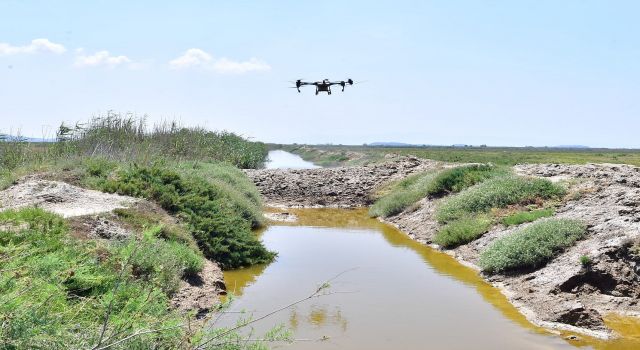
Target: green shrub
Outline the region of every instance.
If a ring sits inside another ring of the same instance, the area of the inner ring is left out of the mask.
[[[538,221],[492,243],[480,256],[479,264],[486,272],[501,272],[521,268],[535,268],[545,263],[563,249],[572,245],[586,233],[586,226],[578,221],[566,219],[546,219]]]
[[[214,186],[222,188],[225,195],[234,206],[237,211],[246,219],[251,221],[253,229],[264,225],[264,217],[262,213],[262,201],[260,193],[254,183],[240,170],[230,165],[220,163],[184,162],[177,165],[177,169],[180,174],[192,177],[197,177],[205,180]]]
[[[107,176],[117,167],[117,163],[113,161],[104,158],[96,157],[91,158],[87,158],[84,162],[84,167],[87,172],[90,176],[103,177]]]
[[[510,205],[535,203],[536,201],[557,198],[565,194],[564,188],[545,179],[514,176],[503,176],[490,179],[467,189],[454,196],[450,197],[441,204],[437,210],[437,219],[441,222],[448,222],[466,216],[487,212],[493,208],[503,208]]]
[[[506,170],[491,165],[483,164],[473,164],[471,165],[461,166],[444,170],[438,173],[429,184],[427,191],[428,195],[443,195],[452,192],[459,192],[478,183],[495,176],[506,173]]]
[[[506,226],[520,225],[520,224],[528,222],[532,222],[540,218],[553,216],[554,211],[551,207],[546,209],[541,209],[530,211],[524,211],[515,213],[510,215],[503,218],[502,223]]]
[[[434,237],[434,242],[446,248],[452,248],[472,241],[484,234],[490,228],[492,223],[489,218],[482,216],[478,216],[474,217],[464,217],[449,223],[442,227]]]
[[[226,188],[196,177],[182,176],[177,172],[158,165],[148,167],[134,166],[119,172],[116,177],[105,179],[100,186],[105,191],[146,198],[155,201],[166,210],[181,217],[187,224],[192,234],[205,256],[218,262],[225,269],[236,268],[271,261],[275,255],[267,250],[251,231],[252,223],[231,200]]]

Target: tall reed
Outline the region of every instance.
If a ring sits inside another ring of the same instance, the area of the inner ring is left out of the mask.
[[[76,157],[96,157],[145,163],[160,160],[190,160],[226,162],[241,168],[257,168],[263,164],[267,155],[267,148],[263,143],[250,141],[234,133],[225,131],[210,131],[200,127],[185,127],[174,121],[166,121],[147,126],[147,117],[137,117],[132,114],[124,114],[109,112],[103,116],[94,116],[86,123],[73,126],[61,125],[56,134],[56,142],[46,143],[30,143],[25,138],[5,136],[0,145],[0,167],[11,169],[29,164],[65,160]]]

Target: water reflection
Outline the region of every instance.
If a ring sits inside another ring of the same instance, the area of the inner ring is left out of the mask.
[[[270,169],[311,169],[320,167],[310,162],[304,160],[299,156],[295,154],[281,150],[272,150],[274,151],[269,151],[267,164],[265,164],[265,168]]]

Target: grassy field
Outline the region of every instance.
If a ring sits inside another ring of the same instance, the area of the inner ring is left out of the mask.
[[[572,164],[601,163],[616,163],[640,166],[640,149],[569,149],[551,148],[517,147],[438,147],[434,146],[422,147],[367,147],[363,146],[289,145],[269,145],[273,148],[277,147],[300,155],[306,160],[325,166],[352,165],[383,161],[385,154],[411,155],[421,158],[450,162],[473,163],[491,163],[501,165],[513,165],[521,163],[549,163]],[[362,155],[357,158],[353,157],[354,152]]]

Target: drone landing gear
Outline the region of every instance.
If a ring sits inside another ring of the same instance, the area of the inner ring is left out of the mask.
[[[318,95],[319,92],[317,86],[316,88],[315,95]]]

